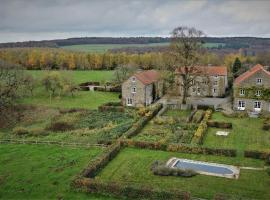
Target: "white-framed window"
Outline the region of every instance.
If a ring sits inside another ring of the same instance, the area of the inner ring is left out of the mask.
[[[256,78],[256,84],[262,84],[262,78]]]
[[[217,89],[215,88],[213,88],[213,93],[216,94],[217,93]]]
[[[241,100],[239,100],[238,103],[238,110],[245,110],[245,101]]]
[[[254,104],[254,108],[257,109],[261,109],[261,102],[259,101],[255,101]]]
[[[133,102],[132,98],[127,98],[127,105],[130,106],[134,103]]]
[[[218,77],[218,75],[215,75],[214,78],[217,79]]]
[[[260,95],[261,97],[261,90],[257,90],[255,94],[255,95],[259,97]]]
[[[198,86],[197,90],[197,94],[200,95],[201,91],[201,90]]]
[[[136,87],[134,85],[132,88],[132,93],[136,93]]]
[[[136,80],[136,78],[134,77],[132,77],[132,82],[135,82]]]
[[[245,90],[244,89],[240,89],[240,95],[243,96],[245,95]]]

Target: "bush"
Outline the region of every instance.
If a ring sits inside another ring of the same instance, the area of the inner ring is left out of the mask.
[[[214,110],[214,106],[210,105],[197,105],[197,109],[202,110],[212,110],[213,111]]]
[[[55,132],[59,131],[62,132],[74,129],[74,125],[72,123],[64,121],[60,121],[56,122],[52,122],[50,126],[46,128],[49,130],[53,131],[57,131]]]
[[[209,127],[221,128],[225,128],[230,129],[232,128],[232,123],[226,122],[212,121],[208,121],[207,124]]]
[[[187,123],[190,123],[192,120],[194,115],[197,111],[198,110],[193,110],[190,114],[187,119]]]
[[[202,120],[204,116],[204,111],[201,110],[197,110],[193,116],[192,121],[194,123],[200,123]]]
[[[248,150],[244,151],[244,157],[252,158],[256,159],[260,159],[265,160],[269,159],[270,155],[270,152],[257,151],[253,150]]]
[[[267,169],[267,173],[270,177],[270,168]]]
[[[174,168],[168,167],[163,163],[159,161],[155,161],[152,165],[151,167],[151,171],[152,171],[154,175],[165,176],[175,176],[188,177],[192,177],[198,174],[195,171],[191,170],[186,170]]]
[[[32,128],[29,135],[34,136],[45,136],[49,134],[43,129],[41,128],[34,128],[33,130]]]
[[[30,133],[28,129],[24,127],[15,127],[12,131],[13,134],[20,136],[28,135]]]

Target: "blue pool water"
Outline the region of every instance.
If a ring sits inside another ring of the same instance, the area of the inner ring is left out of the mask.
[[[231,169],[224,167],[220,166],[206,165],[208,164],[198,163],[194,163],[182,161],[177,161],[177,164],[176,162],[175,167],[186,170],[187,169],[192,169],[190,170],[205,172],[219,174],[226,174],[230,175],[234,173]]]

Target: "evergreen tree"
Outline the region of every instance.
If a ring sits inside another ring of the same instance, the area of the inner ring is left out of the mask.
[[[235,77],[237,73],[240,69],[242,66],[242,64],[239,58],[237,56],[234,62],[232,70],[234,77]]]

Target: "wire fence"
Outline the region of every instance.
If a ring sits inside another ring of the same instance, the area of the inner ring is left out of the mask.
[[[109,145],[101,144],[83,143],[75,142],[71,142],[53,141],[46,141],[34,140],[30,140],[20,139],[22,140],[14,139],[1,139],[0,142],[0,144],[34,144],[41,145],[39,144],[46,145],[55,145],[65,147],[63,146],[74,147],[86,147],[84,148],[99,147],[105,148]]]

